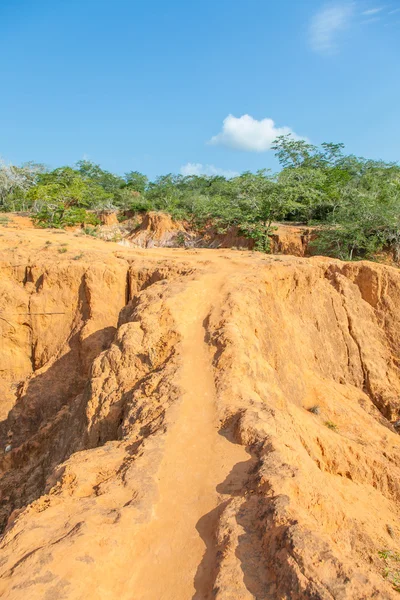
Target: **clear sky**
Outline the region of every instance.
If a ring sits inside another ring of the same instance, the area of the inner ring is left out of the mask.
[[[53,167],[88,158],[117,173],[138,169],[152,177],[170,172],[239,172],[277,166],[269,146],[276,133],[290,131],[315,143],[325,141],[344,142],[349,153],[396,161],[400,159],[400,0],[361,0],[326,3],[319,0],[31,0],[0,0],[0,155],[16,164],[30,159]]]

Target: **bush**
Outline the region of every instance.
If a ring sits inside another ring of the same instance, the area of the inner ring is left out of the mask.
[[[338,429],[337,425],[331,421],[326,421],[325,424],[326,427],[334,431],[337,431]]]
[[[69,226],[88,224],[95,225],[99,224],[99,220],[96,215],[82,208],[78,208],[74,207],[66,208],[62,205],[58,206],[44,205],[40,211],[32,217],[39,227],[48,228],[63,228]]]

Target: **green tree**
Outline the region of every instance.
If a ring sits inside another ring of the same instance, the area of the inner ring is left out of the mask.
[[[102,169],[99,165],[87,160],[81,160],[76,163],[77,170],[85,180],[89,180],[103,188],[104,190],[110,194],[114,193],[118,190],[125,184],[125,180],[121,177]]]
[[[342,200],[337,209],[331,213],[330,222],[323,227],[314,243],[316,248],[320,253],[334,256],[347,260],[357,258],[369,257],[386,246],[392,248],[395,260],[399,260],[400,256],[400,168],[396,165],[373,161],[357,160],[352,159],[350,162],[354,170],[353,177],[347,181],[341,188]]]
[[[293,200],[282,193],[282,186],[276,181],[276,177],[272,176],[265,170],[260,170],[255,174],[247,171],[232,181],[236,195],[236,201],[239,209],[238,224],[242,232],[256,240],[257,249],[268,252],[270,248],[270,235],[274,231],[273,222],[284,217],[287,212],[294,209],[296,204]]]
[[[77,209],[89,209],[100,211],[112,205],[113,196],[97,183],[87,177],[82,175],[80,171],[69,167],[62,167],[52,171],[40,174],[37,179],[37,183],[29,189],[26,196],[30,203],[38,221],[49,226],[56,227],[72,224],[73,221],[78,222],[88,222],[94,220],[84,211]]]
[[[137,171],[131,171],[125,174],[125,186],[132,190],[141,194],[142,196],[146,192],[149,182],[147,176]]]

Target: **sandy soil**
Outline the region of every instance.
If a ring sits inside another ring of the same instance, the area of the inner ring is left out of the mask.
[[[0,514],[4,531],[0,543],[0,597],[41,599],[196,600],[345,599],[396,598],[395,582],[398,575],[400,475],[400,442],[394,424],[399,417],[400,378],[398,374],[400,321],[400,275],[397,269],[365,262],[348,264],[327,259],[268,256],[247,251],[126,248],[76,233],[9,227],[0,227],[2,378],[0,444],[13,446],[0,460]]]

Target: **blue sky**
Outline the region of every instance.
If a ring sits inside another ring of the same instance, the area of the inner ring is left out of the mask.
[[[152,177],[170,172],[233,172],[277,167],[270,145],[275,133],[290,131],[317,144],[324,141],[344,142],[349,153],[396,161],[400,158],[400,0],[349,0],[327,3],[316,0],[169,0],[34,0],[0,0],[1,89],[0,94],[0,156],[17,164],[31,159],[54,167],[86,157],[117,173],[138,169]]]

